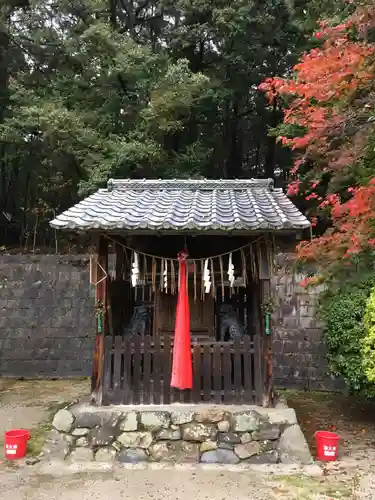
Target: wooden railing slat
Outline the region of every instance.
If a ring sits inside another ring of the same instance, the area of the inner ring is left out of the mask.
[[[105,341],[103,384],[103,404],[119,403],[126,404],[169,404],[175,402],[202,402],[219,404],[223,402],[238,404],[242,402],[261,404],[263,395],[261,338],[258,334],[252,337],[237,338],[232,342],[219,342],[213,341],[192,342],[193,380],[193,389],[181,391],[170,387],[172,357],[174,341],[170,336],[143,337],[139,336],[126,337],[116,336],[113,343],[109,336]]]
[[[132,392],[132,397],[134,404],[140,404],[140,398],[141,376],[141,337],[134,337],[133,347],[132,366],[131,365],[133,376],[133,385],[134,389]]]
[[[260,405],[262,404],[263,394],[263,388],[262,365],[262,361],[261,342],[260,335],[255,335],[255,343],[254,366],[255,388],[255,404]]]
[[[114,340],[114,356],[113,379],[113,398],[115,404],[119,404],[122,400],[122,390],[121,386],[122,376],[121,369],[122,347],[122,337],[116,336]]]
[[[203,402],[211,402],[211,372],[212,368],[211,357],[211,351],[210,346],[206,344],[207,345],[203,345],[203,358],[202,362],[203,380]]]
[[[231,356],[230,347],[231,346],[227,345],[223,347],[223,366],[224,388],[224,403],[230,403],[233,401],[232,388],[232,369]]]
[[[154,404],[160,404],[161,400],[161,379],[162,363],[165,361],[161,355],[161,350],[160,337],[156,336],[154,342],[153,365],[153,388]]]
[[[193,389],[192,400],[198,404],[201,400],[201,345],[197,344],[193,346]]]
[[[254,403],[253,393],[252,370],[252,353],[250,352],[249,339],[247,336],[244,339],[243,367],[244,371],[244,403]]]
[[[163,404],[169,404],[171,396],[171,389],[170,385],[171,379],[171,356],[170,337],[165,337],[163,345],[164,350],[163,355],[163,371],[164,369],[163,378]]]
[[[132,347],[132,343],[131,339],[125,337],[123,343],[124,368],[123,379],[123,404],[130,404],[132,401],[132,397],[131,390],[132,386],[131,371],[131,361],[132,357],[131,355]]]
[[[221,358],[222,354],[221,351],[222,347],[219,345],[215,345],[213,349],[213,373],[214,387],[213,385],[214,391],[214,401],[217,405],[221,403],[222,379],[222,373]]]
[[[151,358],[150,341],[150,337],[145,337],[143,344],[143,374],[142,381],[143,391],[142,397],[143,395],[143,404],[151,404]]]

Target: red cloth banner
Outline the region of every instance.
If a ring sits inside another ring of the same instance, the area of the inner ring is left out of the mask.
[[[187,272],[187,265],[186,261],[189,254],[185,251],[181,251],[178,255],[179,267],[179,287],[176,314],[176,318],[174,340],[173,358],[171,386],[180,390],[192,388],[192,362],[191,351],[190,328],[190,313],[188,293]]]

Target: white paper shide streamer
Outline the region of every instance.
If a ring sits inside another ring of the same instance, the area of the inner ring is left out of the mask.
[[[229,254],[228,269],[228,278],[230,285],[230,287],[233,287],[235,278],[234,275],[234,268],[232,256],[232,253]]]
[[[206,294],[210,293],[211,285],[211,279],[209,267],[209,261],[210,260],[206,259],[204,265],[203,283],[205,291]]]
[[[132,271],[131,278],[131,282],[133,287],[136,287],[138,283],[139,279],[139,257],[137,253],[135,252],[134,251],[133,256]]]
[[[163,278],[164,284],[164,289],[167,293],[168,289],[168,261],[166,260],[165,259],[164,264]]]

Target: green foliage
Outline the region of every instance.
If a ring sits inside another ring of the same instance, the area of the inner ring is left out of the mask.
[[[326,6],[325,0],[306,1],[265,0],[261,2],[237,0],[228,3],[221,0],[125,0],[5,0],[0,5],[0,239],[27,247],[32,239],[50,244],[53,234],[47,223],[50,218],[105,183],[109,177],[275,177],[286,178],[291,159],[289,153],[267,131],[277,126],[282,116],[280,108],[269,106],[258,86],[266,76],[287,74],[306,46],[307,37],[315,27],[320,3]],[[11,215],[11,222],[2,216],[2,211]],[[335,6],[346,2],[334,0]]]
[[[369,382],[367,375],[368,365],[363,363],[363,343],[366,335],[365,320],[366,308],[370,294],[375,284],[375,274],[356,276],[340,286],[330,288],[321,298],[320,314],[324,324],[324,335],[328,353],[328,360],[331,371],[335,376],[340,376],[345,380],[350,391],[362,394],[368,397],[375,397],[375,385]],[[371,303],[375,305],[375,298]],[[368,322],[370,317],[367,312]]]
[[[365,332],[365,336],[361,342],[363,363],[363,369],[368,381],[374,385],[375,379],[375,289],[373,289],[367,302],[366,307],[366,311],[364,319]]]

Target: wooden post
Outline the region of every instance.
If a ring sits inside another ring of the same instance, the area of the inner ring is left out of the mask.
[[[274,403],[273,378],[273,368],[272,345],[272,337],[271,332],[267,333],[265,330],[265,325],[268,303],[270,299],[270,293],[271,289],[270,280],[261,280],[261,299],[263,307],[261,315],[262,319],[263,343],[264,371],[264,392],[263,407],[273,407]]]
[[[102,392],[103,386],[103,371],[104,349],[104,337],[108,331],[108,317],[107,313],[108,287],[108,240],[103,236],[99,236],[98,251],[96,269],[97,267],[96,278],[95,304],[96,316],[96,335],[91,382],[91,401],[97,405],[101,405],[103,396]]]

